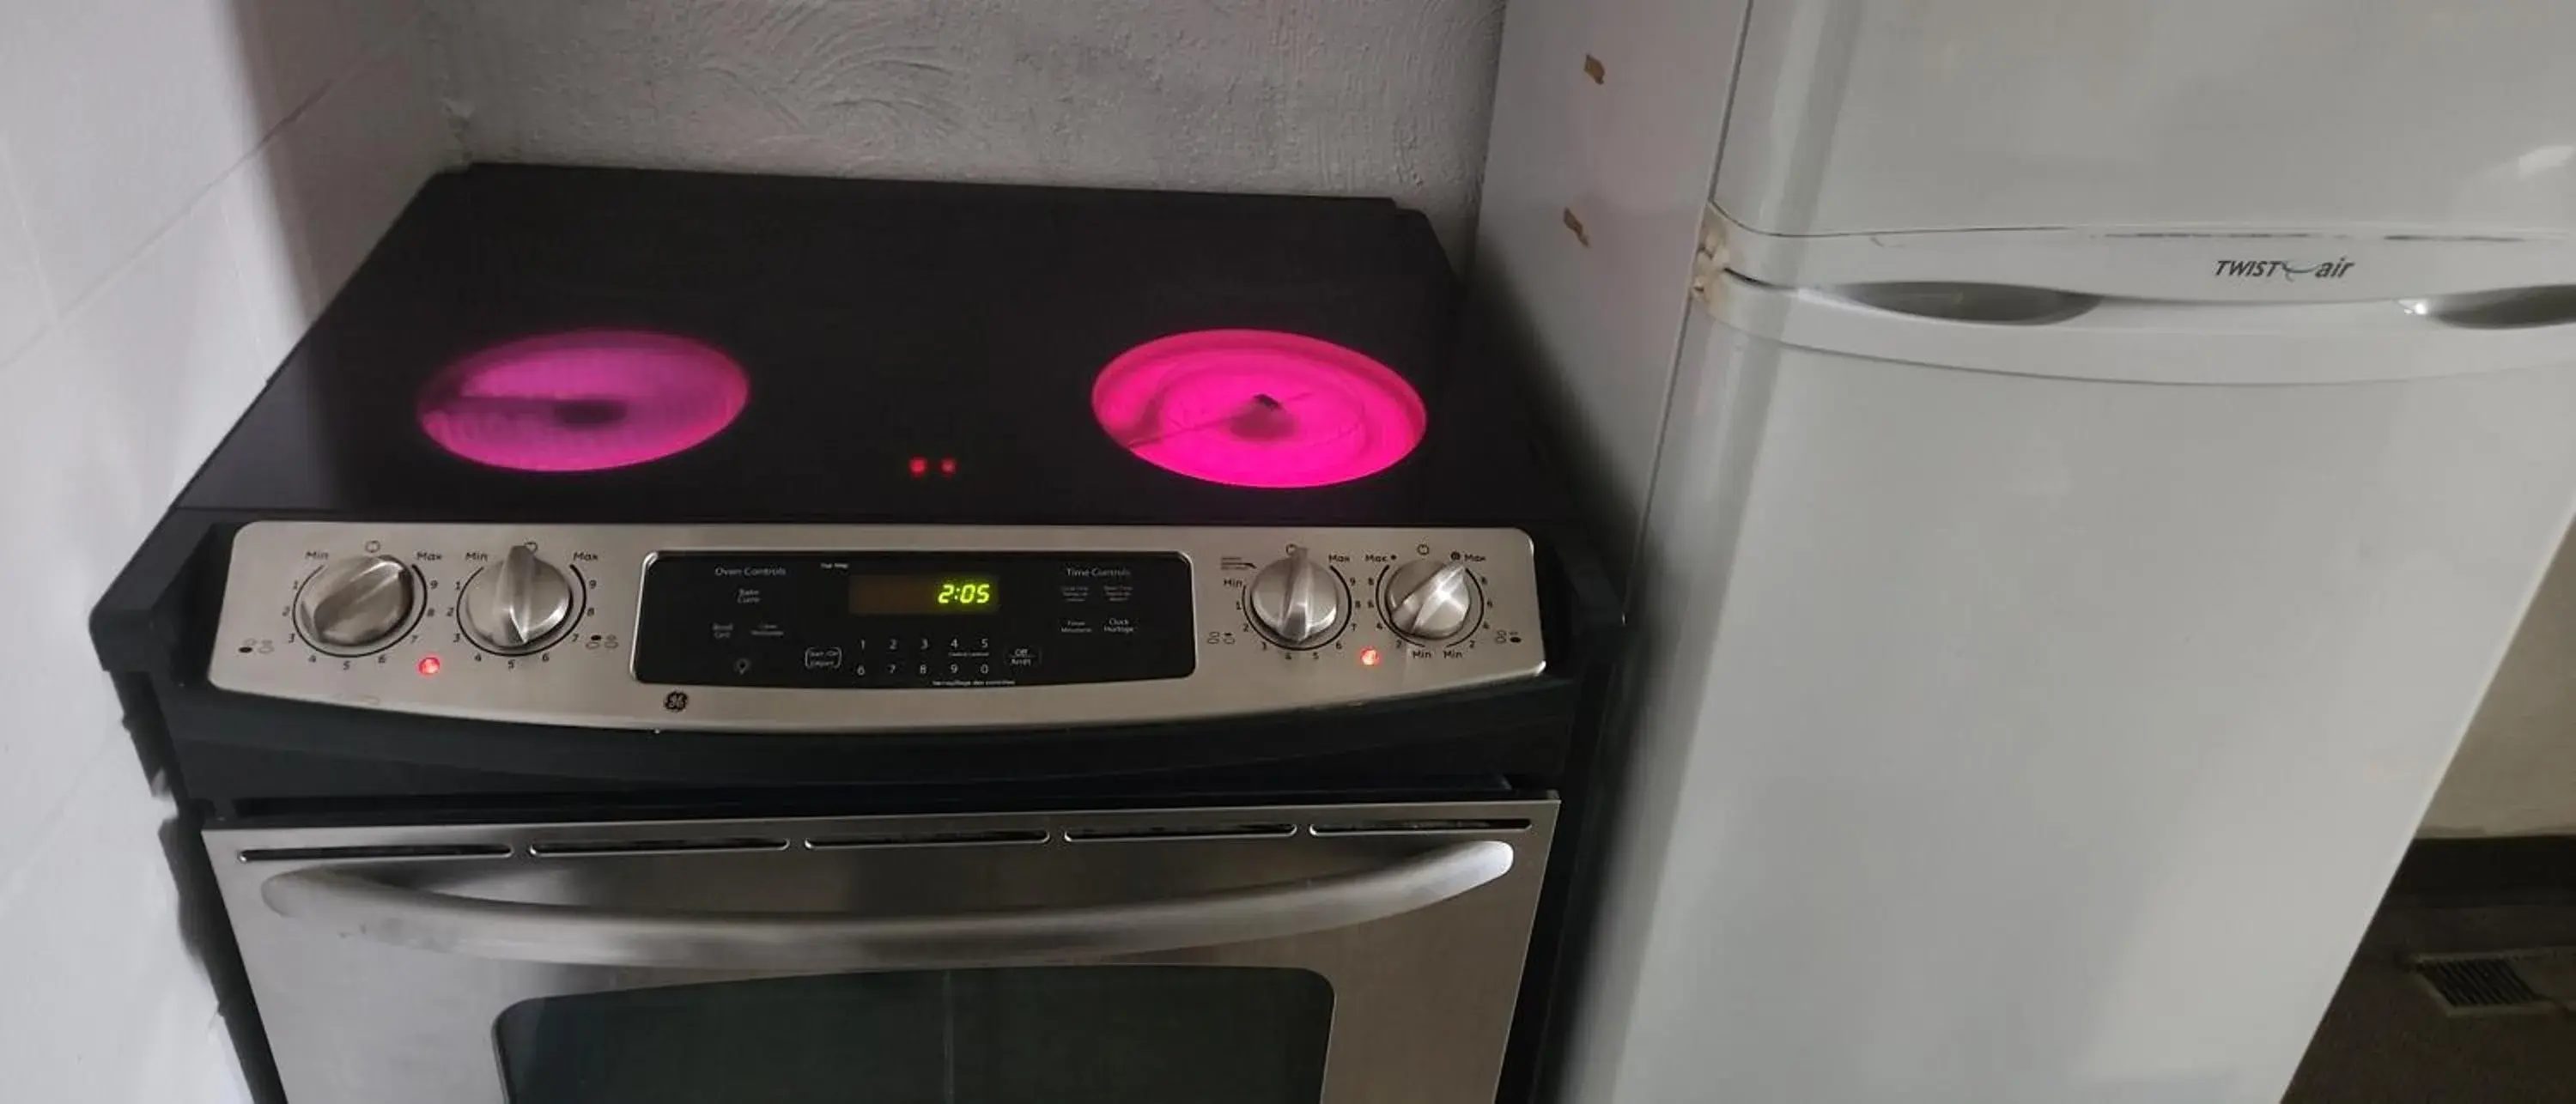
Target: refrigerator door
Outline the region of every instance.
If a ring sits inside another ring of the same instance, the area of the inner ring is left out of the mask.
[[[1755,0],[1715,191],[1716,205],[1752,232],[1799,236],[2022,228],[2174,228],[2518,236],[2576,231],[2576,69],[2566,61],[2576,37],[2576,5],[2545,3],[2440,4],[2408,0],[2161,0],[2155,3],[2067,3],[2062,0]]]
[[[2115,330],[2025,353],[2053,324],[1993,322],[1928,366],[1874,343],[1866,353],[1781,340],[1700,314],[1686,341],[1644,551],[1636,758],[1563,1099],[1608,1104],[1679,1100],[1905,1101],[1909,1104],[2268,1104],[2279,1099],[2576,503],[2576,346],[2560,335],[2558,359],[2493,370],[2318,385],[2165,385],[2093,378],[2140,339]],[[2168,318],[2173,379],[2267,378],[2284,343]],[[1801,333],[1866,332],[1885,319],[1731,279],[1714,296],[1735,319],[1788,319]],[[2453,332],[2465,361],[2487,333]]]

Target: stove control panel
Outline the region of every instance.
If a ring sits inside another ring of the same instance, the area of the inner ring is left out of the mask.
[[[1058,685],[1186,678],[1197,668],[1190,562],[1175,554],[835,552],[817,553],[694,552],[657,554],[646,566],[632,662],[635,678],[651,684],[801,688],[959,688]]]
[[[1511,529],[1356,529],[776,526],[519,526],[258,522],[235,535],[209,680],[232,692],[470,719],[617,728],[851,732],[1146,722],[1244,715],[1399,698],[1537,676],[1545,665],[1535,564],[1528,536]]]

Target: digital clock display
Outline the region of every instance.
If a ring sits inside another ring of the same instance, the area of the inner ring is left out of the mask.
[[[988,575],[852,575],[849,587],[849,610],[854,616],[899,615],[984,614],[998,612],[1000,593],[996,577]]]

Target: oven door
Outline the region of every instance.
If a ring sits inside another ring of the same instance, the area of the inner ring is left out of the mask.
[[[206,838],[291,1104],[1085,1104],[1491,1104],[1553,829],[1553,800],[986,815],[218,830]]]

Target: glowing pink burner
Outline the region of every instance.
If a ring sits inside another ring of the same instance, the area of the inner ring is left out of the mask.
[[[439,445],[463,459],[504,469],[556,473],[598,471],[639,464],[676,454],[707,440],[732,422],[747,402],[749,387],[744,370],[718,350],[687,338],[645,331],[586,330],[519,340],[481,351],[441,371],[422,392],[417,411],[422,429]]]
[[[1119,443],[1149,463],[1183,475],[1226,485],[1266,488],[1317,487],[1350,481],[1381,471],[1409,454],[1424,434],[1428,420],[1422,400],[1405,380],[1386,366],[1349,348],[1297,334],[1235,328],[1184,333],[1150,341],[1117,357],[1099,374],[1092,389],[1092,407],[1101,426]]]

